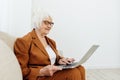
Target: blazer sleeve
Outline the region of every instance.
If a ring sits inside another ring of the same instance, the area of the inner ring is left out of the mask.
[[[42,67],[40,66],[36,68],[33,68],[28,66],[29,58],[30,43],[30,41],[27,41],[21,38],[18,38],[15,42],[14,47],[14,51],[20,65],[22,70],[23,78],[26,78],[24,79],[28,78],[33,77],[33,76],[37,78],[38,75],[39,77],[39,74],[40,76],[39,71]]]

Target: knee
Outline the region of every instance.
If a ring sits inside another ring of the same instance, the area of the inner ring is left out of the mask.
[[[69,79],[72,80],[81,80],[81,75],[80,71],[76,68],[72,69],[68,69],[70,70],[66,73],[69,73],[66,75],[69,75]]]
[[[79,70],[85,72],[85,70],[84,66],[80,65],[81,66],[77,67]]]
[[[85,68],[82,66],[77,67],[79,70],[81,74],[82,80],[85,80]]]

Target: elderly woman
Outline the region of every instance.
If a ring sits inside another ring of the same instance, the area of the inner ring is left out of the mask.
[[[65,58],[60,56],[56,47],[56,44],[54,40],[50,39],[47,35],[53,26],[54,23],[53,22],[52,17],[48,14],[44,12],[36,11],[33,15],[33,22],[34,26],[33,30],[21,38],[18,38],[15,42],[14,47],[14,51],[17,58],[21,67],[22,72],[23,76],[23,80],[85,80],[85,71],[84,67],[80,66],[72,69],[63,69],[55,65],[63,64],[67,64],[74,61],[74,59],[72,58]]]

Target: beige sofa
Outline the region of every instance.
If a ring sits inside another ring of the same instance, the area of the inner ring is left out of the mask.
[[[22,80],[22,75],[21,71],[20,66],[15,55],[14,56],[13,48],[14,42],[16,39],[16,37],[15,37],[3,32],[0,32],[0,80]]]

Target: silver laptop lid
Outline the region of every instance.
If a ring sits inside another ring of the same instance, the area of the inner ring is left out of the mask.
[[[99,46],[100,45],[92,45],[92,46],[87,52],[81,59],[78,63],[78,65],[80,65],[88,60],[90,56],[94,53]]]

